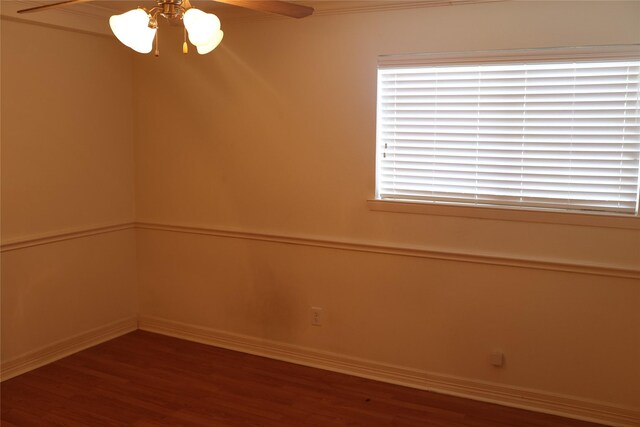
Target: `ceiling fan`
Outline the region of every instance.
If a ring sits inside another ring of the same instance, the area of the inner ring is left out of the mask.
[[[111,16],[109,21],[111,29],[118,39],[127,46],[140,53],[148,53],[152,50],[154,39],[156,44],[155,55],[159,56],[158,39],[158,17],[162,17],[168,20],[173,26],[183,24],[185,28],[184,34],[183,53],[188,53],[187,34],[190,42],[196,46],[198,53],[203,54],[209,53],[218,46],[224,34],[220,28],[220,20],[213,14],[204,12],[191,6],[189,0],[155,0],[156,6],[148,10],[140,7],[118,15]],[[258,11],[276,14],[294,18],[302,18],[310,15],[315,11],[312,7],[276,0],[211,0],[219,3],[223,3]],[[17,13],[30,13],[92,1],[93,0],[68,0],[20,10]]]

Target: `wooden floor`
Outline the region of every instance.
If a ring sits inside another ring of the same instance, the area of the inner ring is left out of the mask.
[[[272,360],[145,332],[136,331],[4,382],[1,386],[1,412],[2,426],[208,426],[443,426],[506,427],[549,426],[596,426],[593,424],[422,391]]]

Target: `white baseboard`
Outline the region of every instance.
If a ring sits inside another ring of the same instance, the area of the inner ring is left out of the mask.
[[[73,337],[59,341],[55,343],[2,363],[0,366],[0,380],[4,381],[47,364],[85,349],[125,334],[136,330],[138,326],[137,317],[130,317],[77,335]]]
[[[139,321],[139,329],[238,351],[332,371],[420,389],[513,407],[616,426],[640,426],[640,410],[634,408],[615,406],[611,404],[499,384],[438,374],[375,362],[273,341],[265,340],[147,316],[140,316]]]

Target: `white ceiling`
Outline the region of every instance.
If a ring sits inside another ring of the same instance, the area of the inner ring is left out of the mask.
[[[95,0],[34,13],[24,14],[17,14],[18,10],[61,1],[21,0],[0,0],[0,13],[6,17],[37,22],[85,31],[104,34],[110,34],[107,22],[109,17],[140,6],[149,8],[156,4],[153,0]],[[421,7],[435,7],[457,5],[471,3],[480,3],[506,0],[423,0],[413,1],[391,0],[360,0],[356,1],[348,0],[309,0],[299,1],[290,2],[314,7],[316,16],[343,13],[352,13]],[[238,7],[217,3],[213,0],[190,0],[193,6],[206,11],[216,13],[222,20],[239,19],[269,19],[275,16]]]

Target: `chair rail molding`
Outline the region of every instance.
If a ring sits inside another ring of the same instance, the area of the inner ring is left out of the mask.
[[[331,249],[413,257],[459,262],[493,265],[517,268],[535,269],[631,279],[640,279],[640,269],[633,269],[575,263],[520,258],[435,250],[423,248],[372,244],[368,243],[337,240],[328,240],[309,237],[269,234],[196,226],[150,222],[136,222],[136,229],[211,236],[225,238],[241,239],[285,244],[318,247]]]
[[[78,227],[24,236],[3,241],[0,246],[0,251],[2,253],[26,248],[81,238],[132,229],[136,226],[134,222],[121,222],[117,223]]]

